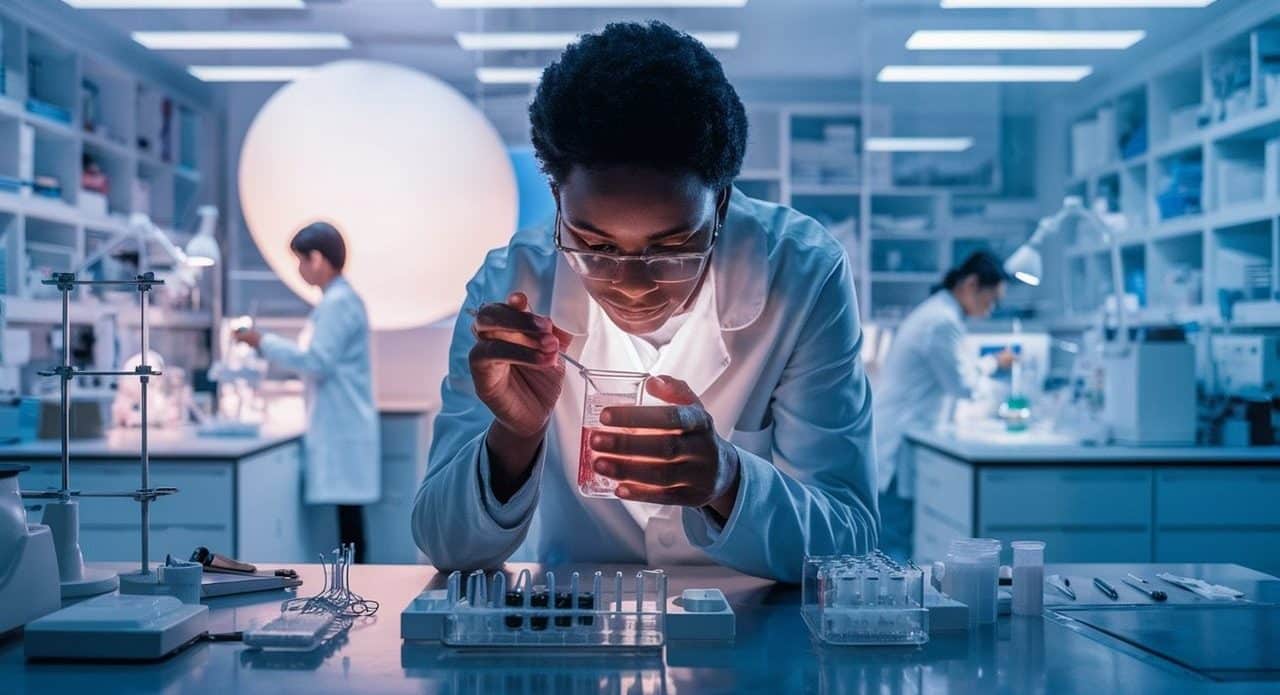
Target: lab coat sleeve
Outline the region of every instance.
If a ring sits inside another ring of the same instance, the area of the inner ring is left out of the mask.
[[[957,398],[971,398],[976,388],[983,371],[993,372],[996,365],[994,357],[985,364],[981,361],[968,359],[962,353],[964,332],[963,327],[948,320],[937,324],[930,333],[928,346],[922,353],[927,366],[947,395]]]
[[[442,407],[434,422],[427,474],[417,494],[411,518],[412,532],[416,543],[433,565],[440,569],[489,568],[503,563],[525,538],[536,507],[547,446],[544,441],[527,482],[504,504],[496,501],[489,484],[489,462],[485,441],[493,416],[475,394],[469,367],[469,353],[475,340],[470,330],[470,315],[464,310],[477,308],[489,294],[483,271],[468,286],[468,296],[454,328],[449,357],[449,370],[442,386]]]
[[[321,378],[332,373],[344,349],[359,332],[367,329],[358,310],[342,301],[334,299],[321,302],[312,316],[313,330],[311,341],[305,350],[294,342],[277,335],[268,333],[262,336],[259,351],[269,362],[289,370]]]
[[[722,529],[701,510],[686,508],[682,517],[689,542],[720,563],[746,573],[791,582],[800,581],[805,554],[861,553],[877,546],[879,526],[872,433],[871,395],[860,357],[862,336],[848,260],[842,254],[810,309],[793,352],[772,395],[772,461],[737,446],[741,473],[736,504]]]

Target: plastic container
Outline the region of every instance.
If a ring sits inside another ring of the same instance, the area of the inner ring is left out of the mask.
[[[585,391],[580,444],[580,456],[578,476],[578,488],[581,494],[588,497],[614,498],[617,481],[596,473],[592,466],[589,443],[590,435],[601,427],[600,416],[605,407],[624,405],[640,405],[645,394],[645,384],[649,376],[642,373],[587,369],[582,372],[585,383]]]
[[[1015,615],[1040,616],[1043,610],[1044,576],[1044,555],[1045,543],[1041,541],[1013,541],[1011,545],[1013,552],[1013,590],[1012,611]]]
[[[969,629],[996,622],[997,610],[1000,541],[993,539],[980,539],[956,539],[950,544],[945,563],[945,572],[943,578],[943,591],[952,598],[967,605],[969,609]]]
[[[928,612],[924,604],[924,573],[912,563],[900,564],[877,550],[864,555],[806,556],[802,588],[802,616],[812,636],[822,644],[849,646],[912,646],[926,643],[929,637]]]

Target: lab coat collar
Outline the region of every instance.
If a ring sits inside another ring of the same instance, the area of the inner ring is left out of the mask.
[[[950,290],[944,288],[937,291],[933,298],[936,301],[950,314],[954,317],[956,321],[963,323],[965,318],[965,313],[963,308]]]
[[[716,287],[716,311],[720,329],[734,331],[747,327],[759,317],[764,307],[768,291],[768,249],[765,226],[753,213],[753,204],[747,196],[735,188],[731,194],[728,214],[711,259],[711,269]],[[591,300],[580,279],[567,264],[562,254],[558,254],[551,305],[551,316],[556,326],[575,336],[585,336],[589,329],[589,304]]]

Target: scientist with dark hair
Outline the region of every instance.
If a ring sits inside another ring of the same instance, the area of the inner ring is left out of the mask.
[[[994,357],[981,360],[962,354],[966,318],[988,318],[1006,289],[1007,277],[999,258],[986,251],[976,251],[958,266],[948,271],[932,295],[905,318],[896,331],[888,355],[877,380],[875,416],[877,422],[876,447],[879,458],[880,511],[882,516],[881,550],[901,560],[911,557],[914,507],[914,467],[901,442],[907,429],[929,430],[950,419],[955,400],[970,397],[979,379],[1013,363],[1015,355],[1007,350]]]
[[[355,561],[362,562],[365,554],[363,507],[380,499],[380,445],[377,410],[373,398],[370,353],[370,328],[364,303],[342,274],[348,253],[340,232],[328,223],[316,222],[298,231],[289,244],[298,261],[298,271],[305,282],[324,291],[297,342],[252,330],[236,332],[235,338],[256,348],[270,364],[299,374],[304,382],[308,426],[304,438],[304,502],[315,505],[337,505],[339,541],[356,545]]]
[[[878,543],[871,396],[859,356],[862,334],[848,258],[839,243],[813,220],[782,206],[750,199],[731,185],[742,164],[748,125],[743,106],[714,56],[695,39],[658,22],[614,24],[571,45],[543,74],[530,108],[533,141],[559,210],[552,228],[520,233],[488,256],[470,284],[455,328],[427,472],[417,497],[411,528],[419,546],[438,568],[491,567],[512,558],[557,563],[718,563],[747,573],[787,581],[800,580],[804,555],[864,552]],[[560,351],[590,368],[647,373],[650,404],[604,408],[601,431],[581,437],[585,381],[576,368],[567,370]],[[616,498],[586,497],[577,490],[582,438],[588,471],[616,482]]]

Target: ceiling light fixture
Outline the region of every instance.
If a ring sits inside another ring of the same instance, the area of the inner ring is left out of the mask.
[[[1028,65],[890,65],[882,68],[877,77],[878,82],[949,82],[972,83],[1033,82],[1077,82],[1093,72],[1090,66],[1073,66],[1051,65],[1038,66]]]

